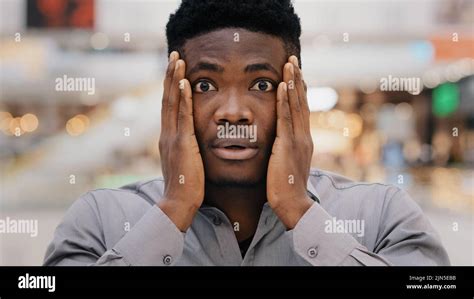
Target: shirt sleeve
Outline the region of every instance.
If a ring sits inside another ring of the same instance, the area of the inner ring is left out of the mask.
[[[142,217],[111,249],[107,250],[105,243],[103,230],[97,212],[89,202],[92,194],[88,193],[77,200],[68,211],[62,221],[56,229],[53,240],[47,249],[44,262],[44,266],[84,266],[88,265],[107,266],[164,266],[171,265],[182,255],[184,243],[184,235],[157,205],[153,205]]]
[[[449,265],[449,259],[435,231],[418,206],[405,191],[398,189],[384,205],[378,227],[378,237],[373,251],[369,250],[348,233],[329,233],[325,231],[326,224],[333,219],[319,204],[314,203],[299,221],[294,229],[287,232],[292,234],[294,250],[308,263],[315,266],[378,266],[401,265],[417,265],[421,266],[436,265]]]

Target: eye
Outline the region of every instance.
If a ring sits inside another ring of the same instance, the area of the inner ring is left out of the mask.
[[[194,84],[193,89],[195,92],[202,93],[210,91],[214,91],[217,90],[211,83],[207,81],[201,80]]]
[[[267,80],[259,80],[249,89],[251,90],[255,90],[259,91],[268,92],[274,90],[274,85],[271,81]]]

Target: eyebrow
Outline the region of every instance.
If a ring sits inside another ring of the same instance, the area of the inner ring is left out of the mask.
[[[188,76],[189,76],[199,71],[210,71],[214,72],[221,73],[224,71],[223,67],[217,64],[206,62],[199,62],[191,69],[190,70]]]
[[[281,76],[280,75],[273,66],[268,63],[257,63],[255,64],[251,64],[246,66],[244,70],[245,73],[260,71],[264,70],[265,71],[269,71],[273,73],[277,76]]]
[[[209,71],[213,72],[222,73],[224,70],[224,68],[218,64],[206,62],[198,62],[194,67],[190,69],[188,76],[190,76],[195,73],[201,71]],[[280,75],[273,66],[268,63],[254,63],[256,64],[251,64],[246,66],[244,70],[245,74],[246,73],[261,71],[269,71],[273,73],[277,76],[281,76]]]

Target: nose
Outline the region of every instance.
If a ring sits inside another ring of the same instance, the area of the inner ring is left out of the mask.
[[[223,94],[221,100],[219,100],[220,105],[216,110],[214,114],[214,121],[219,125],[225,124],[227,121],[231,124],[252,124],[254,120],[254,115],[250,108],[248,103],[243,96],[234,91],[230,91],[230,92]]]

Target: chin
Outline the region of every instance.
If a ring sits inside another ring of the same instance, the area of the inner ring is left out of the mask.
[[[218,186],[225,187],[247,188],[251,188],[261,184],[265,181],[265,174],[262,174],[260,170],[256,169],[243,169],[238,167],[234,167],[230,166],[224,168],[219,171],[210,171],[209,176],[206,172],[206,181],[211,184]]]

